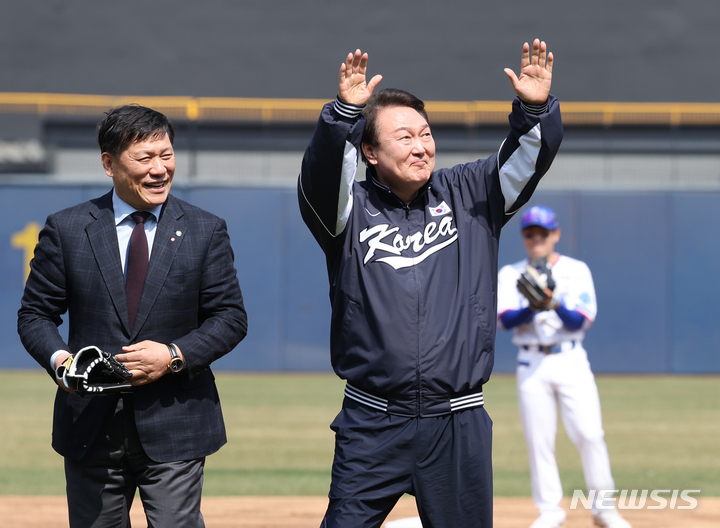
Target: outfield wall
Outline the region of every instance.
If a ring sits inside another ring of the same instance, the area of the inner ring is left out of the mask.
[[[588,262],[594,277],[600,307],[596,324],[588,333],[585,343],[594,372],[653,373],[720,372],[720,326],[717,322],[720,281],[717,274],[720,269],[720,192],[659,191],[655,192],[538,191],[531,203],[549,205],[557,210],[563,231],[558,251]],[[324,257],[300,218],[294,188],[174,187],[174,194],[226,218],[236,255],[236,264],[249,315],[249,335],[238,348],[216,364],[219,369],[250,370],[329,371],[329,307]],[[21,368],[37,366],[21,346],[16,331],[16,316],[24,282],[26,261],[35,236],[34,225],[42,225],[49,213],[105,193],[110,187],[95,184],[77,185],[0,185],[0,330],[6,341],[0,353],[0,367]],[[512,262],[524,257],[517,216],[507,225],[501,242],[500,265]],[[496,372],[514,371],[515,350],[506,331],[497,338]]]

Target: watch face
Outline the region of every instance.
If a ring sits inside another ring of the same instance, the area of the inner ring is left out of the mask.
[[[170,364],[170,368],[172,372],[177,372],[181,371],[184,366],[184,365],[183,361],[179,358],[173,358]]]

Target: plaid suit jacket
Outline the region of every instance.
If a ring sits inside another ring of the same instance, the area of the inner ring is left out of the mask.
[[[133,330],[130,329],[122,268],[112,205],[112,192],[49,216],[39,238],[18,316],[18,331],[25,348],[54,379],[50,356],[59,349],[74,353],[90,344],[115,354],[121,353],[121,346],[145,340],[177,344],[185,357],[188,367],[179,374],[168,374],[156,381],[133,389],[134,410],[139,437],[148,456],[158,462],[199,458],[213,453],[227,441],[219,400],[210,364],[233,349],[247,334],[247,318],[234,264],[234,257],[224,220],[170,195],[159,218],[146,279]],[[54,406],[53,448],[62,455],[79,461],[92,444],[103,421],[115,408],[119,395],[101,395],[83,398],[58,389]],[[64,312],[68,312],[68,343],[64,342],[58,330]]]

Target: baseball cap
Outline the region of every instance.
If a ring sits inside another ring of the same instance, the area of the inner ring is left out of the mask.
[[[534,206],[524,214],[521,221],[521,230],[533,226],[538,226],[550,230],[556,230],[558,225],[554,211],[548,207],[542,206]]]

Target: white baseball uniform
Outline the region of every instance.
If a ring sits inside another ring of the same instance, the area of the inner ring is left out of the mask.
[[[551,269],[556,285],[555,289],[566,308],[581,314],[584,319],[579,329],[574,330],[567,328],[555,310],[535,312],[530,320],[514,327],[513,343],[518,346],[517,383],[519,407],[528,451],[533,499],[541,514],[565,516],[560,506],[563,493],[555,456],[555,441],[557,430],[557,404],[559,403],[563,423],[571,440],[580,453],[587,489],[604,490],[614,488],[607,448],[604,440],[598,391],[582,342],[585,332],[593,323],[597,309],[594,287],[590,271],[584,262],[565,256],[560,256]],[[499,328],[506,329],[502,321],[502,314],[528,307],[528,300],[517,290],[516,283],[528,260],[523,260],[514,264],[505,266],[499,271],[498,298]],[[594,514],[599,510],[593,505]]]

